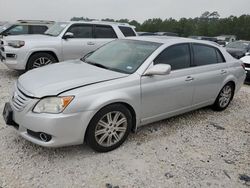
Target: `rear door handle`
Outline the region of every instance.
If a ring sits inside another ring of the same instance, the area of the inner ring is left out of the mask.
[[[227,73],[227,71],[225,70],[221,70],[221,74],[223,75]]]
[[[193,81],[194,79],[194,78],[190,76],[186,76],[188,77],[184,80],[187,81]]]
[[[95,43],[93,42],[88,42],[87,45],[95,45]]]

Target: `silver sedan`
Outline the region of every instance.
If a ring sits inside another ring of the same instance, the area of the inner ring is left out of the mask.
[[[6,123],[16,128],[22,137],[41,146],[52,147],[81,144],[85,142],[96,151],[105,152],[115,149],[123,143],[131,131],[135,131],[140,126],[167,118],[203,107],[210,106],[217,111],[224,110],[229,105],[234,95],[240,88],[244,81],[246,74],[241,61],[235,59],[219,46],[208,42],[182,38],[150,37],[135,37],[127,39],[114,41],[89,54],[82,59],[69,61],[36,69],[21,75],[16,84],[10,102],[6,103],[3,113]]]

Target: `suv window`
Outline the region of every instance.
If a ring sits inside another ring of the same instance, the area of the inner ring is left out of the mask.
[[[129,27],[119,26],[119,28],[125,37],[133,36],[137,36],[136,35],[132,28]]]
[[[177,45],[171,46],[167,48],[154,60],[154,64],[167,64],[171,65],[171,69],[174,70],[186,68],[190,67],[191,60],[190,55],[190,53],[189,44],[179,44]]]
[[[95,38],[117,38],[117,36],[115,32],[111,26],[96,25],[95,28]]]
[[[215,64],[221,61],[221,60],[217,59],[217,53],[219,53],[214,47],[206,46],[208,45],[197,44],[193,44],[194,60],[194,65],[197,66],[207,65],[211,64]],[[223,59],[221,56],[222,60],[224,60]]]
[[[70,32],[74,34],[74,38],[93,38],[92,33],[93,35],[93,27],[92,25],[88,25],[76,24],[78,25],[73,25],[69,28],[67,32]]]
[[[44,32],[49,28],[47,26],[37,25],[31,25],[30,28],[30,34],[44,34]]]
[[[27,25],[15,25],[9,28],[9,29],[4,32],[7,33],[11,35],[16,35],[27,34],[29,33],[29,29]]]

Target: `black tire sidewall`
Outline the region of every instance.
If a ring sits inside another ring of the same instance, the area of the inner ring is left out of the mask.
[[[30,56],[30,57],[27,63],[26,70],[30,70],[33,69],[33,65],[36,60],[42,57],[45,57],[51,60],[53,62],[51,63],[56,63],[57,61],[53,56],[48,53],[44,53],[42,52],[40,53],[36,53]]]
[[[131,130],[132,126],[132,117],[130,112],[124,105],[118,104],[114,104],[105,107],[98,111],[92,119],[89,124],[86,133],[86,141],[89,146],[93,149],[98,152],[107,152],[115,149],[118,147],[125,141],[129,134]],[[112,111],[118,111],[124,114],[127,120],[127,125],[128,123],[127,129],[123,137],[119,142],[114,145],[110,147],[105,147],[98,144],[95,138],[95,129],[100,119],[106,114]]]

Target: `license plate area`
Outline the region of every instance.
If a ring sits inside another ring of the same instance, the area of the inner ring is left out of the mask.
[[[10,126],[13,126],[18,129],[19,127],[19,126],[13,119],[13,111],[11,107],[10,103],[5,103],[4,109],[3,112],[3,117],[5,121],[6,124]]]

